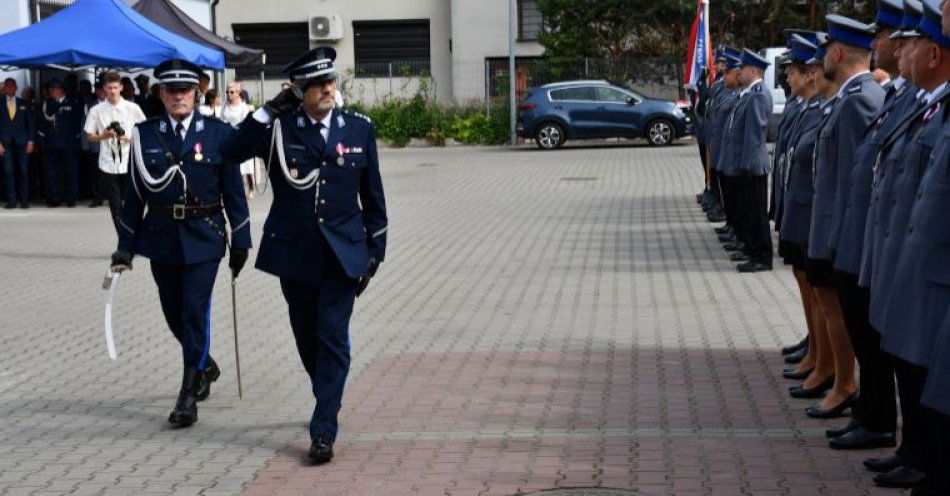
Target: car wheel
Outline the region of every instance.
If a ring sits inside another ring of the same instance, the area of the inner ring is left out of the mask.
[[[666,146],[671,144],[675,138],[675,134],[673,126],[667,119],[657,119],[650,122],[647,128],[646,138],[652,146]]]
[[[562,126],[553,122],[545,122],[538,127],[535,133],[535,140],[539,149],[550,150],[558,148],[565,142],[565,134]]]

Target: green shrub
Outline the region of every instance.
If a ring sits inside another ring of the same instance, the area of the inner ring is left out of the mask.
[[[432,97],[431,86],[425,78],[420,83],[420,89],[410,98],[387,98],[371,106],[356,104],[346,105],[346,108],[366,115],[371,118],[376,127],[378,137],[397,147],[405,147],[412,138],[423,139],[436,146],[443,146],[449,137],[461,143],[475,145],[495,145],[507,142],[509,130],[507,105],[503,103],[492,104],[488,110],[484,104],[473,103],[460,106],[455,105],[449,106],[440,104]]]

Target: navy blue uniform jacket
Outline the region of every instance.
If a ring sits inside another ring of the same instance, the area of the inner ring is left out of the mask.
[[[135,168],[135,147],[130,165],[130,179],[120,220],[119,250],[140,255],[165,264],[194,264],[219,259],[224,256],[226,245],[224,216],[220,211],[210,216],[176,220],[169,214],[149,212],[143,213],[147,205],[165,207],[182,204],[212,205],[222,203],[231,227],[231,248],[247,250],[251,247],[249,215],[239,164],[225,160],[220,153],[221,147],[235,132],[231,126],[214,118],[201,116],[195,112],[183,143],[177,140],[166,114],[146,120],[136,126],[140,139],[142,158],[151,176],[157,178],[181,159],[188,187],[195,197],[186,199],[182,181],[178,178],[166,189],[158,193],[150,193]],[[168,162],[160,138],[165,141],[176,160]],[[196,144],[201,147],[200,160],[196,155]]]
[[[287,166],[293,178],[304,178],[319,168],[319,180],[317,186],[301,191],[296,189],[285,179],[276,151],[271,149],[274,126],[258,122],[251,114],[243,122],[230,145],[225,148],[225,156],[230,160],[239,163],[254,156],[270,159],[269,175],[274,191],[274,200],[267,218],[256,264],[258,269],[276,276],[317,285],[328,263],[325,242],[350,278],[359,278],[365,274],[371,257],[381,262],[385,257],[387,217],[376,144],[375,127],[364,117],[335,109],[332,113],[328,140],[321,150],[320,132],[301,108],[279,117]]]

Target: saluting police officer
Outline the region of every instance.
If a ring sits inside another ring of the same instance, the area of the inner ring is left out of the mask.
[[[159,64],[153,72],[161,84],[160,95],[167,113],[141,122],[132,131],[132,155],[130,178],[120,221],[118,249],[112,256],[112,271],[131,270],[133,256],[137,254],[150,259],[152,275],[157,285],[162,309],[168,326],[182,347],[184,370],[180,394],[168,420],[172,425],[186,427],[197,421],[197,403],[210,395],[210,384],[219,377],[220,371],[210,355],[210,310],[212,290],[226,247],[230,247],[230,266],[236,278],[247,258],[251,242],[248,209],[238,164],[222,159],[221,146],[234,132],[232,127],[214,118],[202,116],[195,111],[200,67],[188,61],[173,59]],[[226,230],[223,210],[227,215],[231,235]]]
[[[59,207],[62,201],[62,183],[65,182],[65,202],[67,207],[74,207],[78,194],[78,156],[79,140],[82,130],[84,106],[79,102],[66,96],[62,82],[54,78],[48,85],[49,97],[41,106],[40,120],[38,134],[42,143],[49,181],[49,193],[47,203],[49,207]]]
[[[265,226],[256,268],[279,277],[301,361],[310,377],[316,402],[310,424],[311,445],[308,456],[315,463],[326,463],[333,458],[333,446],[338,430],[337,417],[350,364],[348,328],[355,298],[361,293],[385,257],[387,218],[373,125],[365,117],[335,109],[336,80],[335,49],[321,46],[306,53],[283,69],[294,83],[245,120],[225,152],[228,159],[238,164],[254,156],[268,159],[269,173],[275,195]]]

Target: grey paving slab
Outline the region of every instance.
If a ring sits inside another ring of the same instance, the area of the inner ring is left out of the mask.
[[[733,272],[692,199],[702,183],[694,144],[661,149],[619,144],[567,148],[556,152],[472,148],[384,150],[381,158],[391,221],[388,257],[365,297],[359,300],[352,326],[353,365],[351,384],[381,358],[471,354],[533,353],[538,375],[554,373],[539,357],[550,355],[587,357],[580,371],[560,377],[557,384],[573,384],[590,374],[609,382],[623,379],[652,400],[637,407],[662,417],[664,422],[618,426],[613,407],[631,399],[615,392],[610,399],[579,394],[570,401],[587,421],[533,425],[521,420],[558,413],[534,410],[558,395],[558,388],[527,387],[522,408],[503,414],[509,403],[492,398],[500,420],[489,426],[475,418],[443,429],[427,421],[456,399],[438,398],[413,406],[417,421],[388,431],[348,432],[361,406],[344,402],[342,441],[357,446],[385,441],[441,443],[446,450],[466,452],[477,443],[528,441],[521,449],[532,457],[549,442],[596,443],[602,447],[632,437],[662,441],[655,450],[658,462],[686,453],[676,444],[699,437],[711,446],[723,439],[767,440],[764,451],[732,462],[753,465],[756,459],[779,460],[786,439],[795,446],[820,435],[822,424],[805,422],[798,405],[782,398],[775,348],[799,340],[804,325],[793,279],[785,269],[746,277]],[[228,272],[220,271],[213,299],[212,353],[224,372],[210,399],[199,407],[199,423],[187,430],[173,430],[164,423],[180,384],[180,351],[164,324],[146,260],[136,258],[134,270],[120,282],[116,313],[118,361],[107,360],[102,331],[104,293],[99,287],[116,240],[106,209],[0,211],[0,494],[67,493],[231,494],[264,486],[249,484],[270,459],[304,439],[312,401],[306,376],[299,365],[277,279],[249,268],[238,283],[244,400],[236,397]],[[850,460],[839,456],[832,462],[860,493],[869,485]],[[517,365],[513,357],[506,368],[477,370],[471,380],[489,385]],[[252,227],[258,240],[270,197],[252,200]],[[454,483],[457,490],[497,490],[477,475]],[[597,359],[636,349],[632,360],[610,360],[612,373]],[[556,470],[550,482],[570,485],[576,476]],[[641,444],[638,463],[649,469],[652,450]],[[695,461],[696,470],[715,462],[708,448]],[[664,488],[642,470],[641,488]],[[735,400],[755,407],[745,415],[728,407]],[[353,495],[370,490],[371,480],[364,486],[345,485]],[[725,380],[753,386],[716,387]],[[704,416],[715,419],[701,426],[690,420]],[[750,487],[748,478],[722,481]],[[590,482],[591,475],[578,472],[576,480]],[[477,466],[478,454],[464,458]]]

